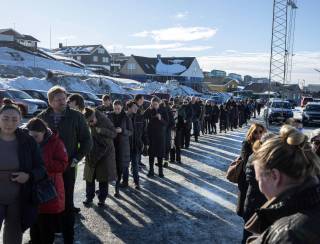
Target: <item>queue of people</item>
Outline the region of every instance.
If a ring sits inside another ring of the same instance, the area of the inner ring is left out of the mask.
[[[195,97],[189,98],[178,98],[168,101],[153,97],[149,107],[144,107],[144,95],[136,95],[134,99],[124,104],[118,100],[112,101],[108,95],[103,96],[103,104],[95,109],[86,107],[82,96],[76,93],[68,97],[64,87],[54,86],[48,92],[49,108],[30,120],[24,128],[20,128],[21,116],[19,108],[8,99],[0,109],[0,152],[6,160],[1,163],[0,179],[2,186],[0,192],[0,221],[4,223],[4,243],[21,243],[23,232],[30,227],[30,244],[54,243],[55,233],[60,232],[66,244],[74,243],[74,234],[75,214],[80,211],[74,204],[74,192],[78,163],[84,161],[84,178],[86,185],[86,197],[83,202],[86,208],[92,206],[94,198],[98,197],[98,207],[104,207],[109,193],[109,184],[115,183],[115,197],[121,198],[121,189],[129,188],[129,176],[131,171],[136,191],[141,189],[139,174],[141,167],[147,167],[141,162],[142,156],[148,156],[149,163],[147,176],[153,178],[156,174],[161,178],[165,177],[164,169],[171,163],[182,164],[181,149],[188,150],[192,135],[196,143],[201,139],[201,135],[223,133],[246,125],[256,111],[255,102],[250,100],[238,102],[232,100],[219,106],[211,101],[203,102]],[[242,166],[238,184],[239,191],[237,212],[245,221],[242,243],[280,243],[290,239],[302,244],[304,239],[309,243],[317,243],[320,239],[317,225],[320,217],[320,184],[319,179],[320,167],[319,158],[320,132],[316,131],[309,142],[307,137],[298,129],[288,124],[281,128],[279,135],[268,133],[262,124],[253,123],[250,127],[242,146],[241,154]],[[35,192],[45,186],[39,183],[44,179],[50,179],[55,189],[55,198],[44,202],[37,201]],[[277,232],[281,228],[281,235]]]

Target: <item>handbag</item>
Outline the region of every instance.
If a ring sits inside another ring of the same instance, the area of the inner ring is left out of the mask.
[[[228,168],[226,175],[226,177],[230,182],[234,183],[238,183],[243,169],[243,161],[240,156],[233,161],[232,161]]]
[[[41,204],[49,202],[49,201],[57,198],[57,192],[53,181],[47,176],[41,180],[34,183],[33,192],[33,199],[34,203],[39,204]]]

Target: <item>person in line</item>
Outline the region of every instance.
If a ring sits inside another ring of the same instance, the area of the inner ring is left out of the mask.
[[[219,108],[215,102],[213,102],[212,107],[211,123],[212,130],[214,134],[217,134],[217,128],[216,124],[218,123],[219,119]]]
[[[211,102],[208,100],[207,100],[205,105],[205,109],[203,110],[205,110],[204,125],[204,133],[207,134],[212,134],[212,130],[211,125],[213,109]]]
[[[65,192],[65,210],[63,214],[62,227],[62,231],[65,244],[74,243],[74,226],[75,222],[74,209],[74,198],[73,200],[76,174],[75,166],[90,152],[92,145],[92,141],[89,128],[82,113],[70,108],[67,104],[67,94],[65,88],[58,86],[53,86],[48,92],[49,107],[37,116],[45,121],[50,129],[55,133],[58,133],[66,148],[68,154],[69,164],[63,175]]]
[[[249,156],[245,172],[246,176],[246,181],[248,186],[246,195],[244,203],[243,214],[243,218],[245,222],[249,220],[256,210],[260,208],[267,200],[260,190],[257,182],[253,163],[254,157],[256,153],[263,143],[275,136],[275,134],[269,132],[262,135],[261,140],[256,140],[252,147],[253,153]],[[251,233],[244,229],[242,243],[245,244],[249,236],[251,236]]]
[[[148,136],[149,148],[149,171],[147,175],[149,177],[154,177],[154,160],[157,156],[159,171],[159,177],[164,177],[163,170],[163,159],[165,155],[166,140],[165,136],[166,132],[166,128],[168,121],[167,113],[162,109],[160,107],[160,100],[154,96],[151,101],[151,106],[146,110],[145,115],[148,122],[147,125]]]
[[[172,112],[174,116],[175,123],[175,127],[171,130],[173,141],[171,142],[170,157],[170,162],[173,163],[182,164],[181,159],[181,153],[183,126],[183,119],[179,118],[179,110],[180,108],[176,105],[175,104],[172,108]]]
[[[192,126],[192,121],[193,113],[191,105],[187,99],[185,99],[181,108],[178,112],[179,116],[179,117],[183,119],[183,133],[182,146],[186,149],[188,149],[190,145],[191,132]]]
[[[138,108],[137,104],[133,101],[129,101],[128,103],[127,101],[127,115],[132,122],[133,129],[133,133],[130,137],[130,148],[131,164],[133,177],[135,185],[135,188],[139,190],[140,189],[139,174],[139,160],[141,159],[141,155],[143,151],[143,148],[148,144],[147,141],[147,129],[145,119],[141,116],[137,114]],[[124,178],[129,178],[129,176],[125,176]]]
[[[70,108],[78,111],[82,113],[84,111],[85,107],[85,102],[83,96],[77,93],[73,93],[75,94],[71,94],[67,99],[67,103]],[[81,209],[78,207],[74,206],[74,211],[77,215],[78,214],[81,212]],[[75,168],[75,179],[76,181],[78,170],[78,165],[76,165]]]
[[[68,97],[67,102],[68,106],[71,108],[76,110],[80,112],[84,112],[83,111],[85,107],[85,104],[84,99],[80,94],[76,93],[74,94],[72,94]]]
[[[135,116],[136,121],[141,125],[141,124],[145,124],[146,126],[146,123],[144,115],[144,110],[145,112],[144,105],[144,97],[142,94],[138,94],[134,96],[134,101],[138,108],[137,112]],[[145,167],[147,166],[143,163],[142,162],[142,157],[143,151],[147,152],[147,147],[145,144],[144,147],[141,153],[137,152],[137,156],[138,162],[140,167]]]
[[[7,103],[0,108],[0,153],[1,157],[0,164],[0,230],[4,221],[3,240],[3,244],[21,244],[23,232],[30,228],[35,221],[37,216],[37,205],[34,200],[33,191],[35,183],[44,178],[46,173],[40,151],[37,144],[34,139],[18,127],[21,121],[21,112],[17,106],[8,101]]]
[[[93,146],[90,152],[86,157],[84,171],[84,179],[86,182],[86,200],[82,203],[87,207],[91,206],[96,193],[95,188],[95,181],[99,182],[99,190],[97,191],[98,201],[99,199],[98,206],[103,207],[105,206],[105,201],[108,195],[108,186],[109,182],[115,181],[117,177],[116,173],[115,152],[113,141],[117,134],[114,126],[110,119],[101,112],[91,108],[85,108],[84,115],[89,126],[93,142]]]
[[[173,114],[168,100],[163,100],[161,104],[160,105],[161,109],[162,109],[167,113],[168,121],[166,128],[166,135],[165,133],[166,140],[166,144],[164,162],[163,167],[166,168],[168,167],[168,163],[170,158],[171,141],[172,139],[171,132],[175,125],[174,116]]]
[[[198,138],[200,135],[200,124],[199,124],[201,120],[201,107],[196,97],[192,97],[191,100],[190,104],[192,111],[192,121],[193,133],[195,140],[195,142],[198,142]]]
[[[228,115],[226,105],[222,105],[221,103],[220,107],[219,116],[220,128],[220,132],[221,134],[224,129],[225,133],[227,132],[227,117]]]
[[[123,109],[121,101],[115,100],[113,104],[113,112],[109,113],[109,117],[114,124],[117,135],[114,140],[114,144],[115,148],[117,174],[116,189],[115,197],[120,198],[120,188],[128,188],[129,167],[130,159],[131,161],[130,154],[130,136],[132,136],[133,130],[131,121]],[[123,180],[121,183],[121,179]]]
[[[320,222],[320,183],[319,179],[320,169],[320,159],[312,149],[307,137],[292,126],[284,125],[280,130],[280,134],[266,141],[257,152],[253,162],[257,179],[261,192],[265,195],[268,200],[252,217],[246,224],[246,229],[256,235],[249,238],[247,243],[293,243],[297,244],[308,243],[320,243],[320,234],[319,230]]]
[[[246,167],[250,156],[253,152],[253,146],[256,141],[261,139],[262,135],[267,131],[263,125],[256,123],[255,123],[250,126],[245,139],[242,143],[241,154],[241,159],[243,162],[243,166],[238,184],[238,188],[239,190],[238,194],[237,213],[240,217],[243,217],[244,203],[247,192],[247,189],[248,185],[246,179]]]
[[[101,112],[102,112],[106,115],[111,112],[113,111],[112,100],[110,96],[106,94],[104,96],[103,94],[102,101],[102,105],[99,105],[96,109]]]
[[[65,209],[65,194],[63,178],[63,173],[68,165],[68,156],[64,145],[58,134],[54,134],[40,118],[32,118],[26,126],[28,130],[29,135],[33,137],[40,147],[45,166],[48,176],[54,184],[57,194],[57,198],[50,201],[39,206],[37,220],[30,230],[31,244],[49,244],[54,243],[55,233],[61,224],[61,214]]]

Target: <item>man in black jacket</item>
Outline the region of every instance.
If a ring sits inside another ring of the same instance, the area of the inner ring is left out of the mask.
[[[200,125],[199,125],[201,114],[201,107],[199,103],[198,102],[196,97],[192,97],[191,103],[192,113],[193,132],[195,139],[196,142],[198,142],[198,138],[200,134]]]
[[[84,117],[81,113],[75,110],[71,109],[67,106],[67,97],[65,89],[63,87],[55,86],[48,91],[49,108],[37,116],[44,120],[48,125],[50,129],[58,133],[65,145],[68,154],[69,162],[69,166],[63,174],[65,191],[65,210],[63,214],[63,225],[62,230],[65,244],[74,243],[74,204],[73,200],[75,181],[75,166],[89,153],[92,146],[92,141],[89,129]]]

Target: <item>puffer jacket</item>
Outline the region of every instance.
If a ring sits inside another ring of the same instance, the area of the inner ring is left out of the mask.
[[[50,201],[46,203],[39,205],[39,213],[51,214],[60,213],[65,210],[65,194],[63,177],[63,173],[68,165],[68,157],[67,152],[64,145],[62,141],[57,134],[52,134],[52,132],[48,131],[43,142],[40,146],[42,150],[42,155],[47,173],[54,183],[57,193],[57,198]]]
[[[317,177],[307,179],[302,185],[290,189],[279,195],[279,197],[272,199],[259,209],[246,224],[245,228],[249,231],[260,236],[253,236],[248,239],[247,243],[264,244],[272,243],[291,244],[311,244],[320,243],[320,183]]]

